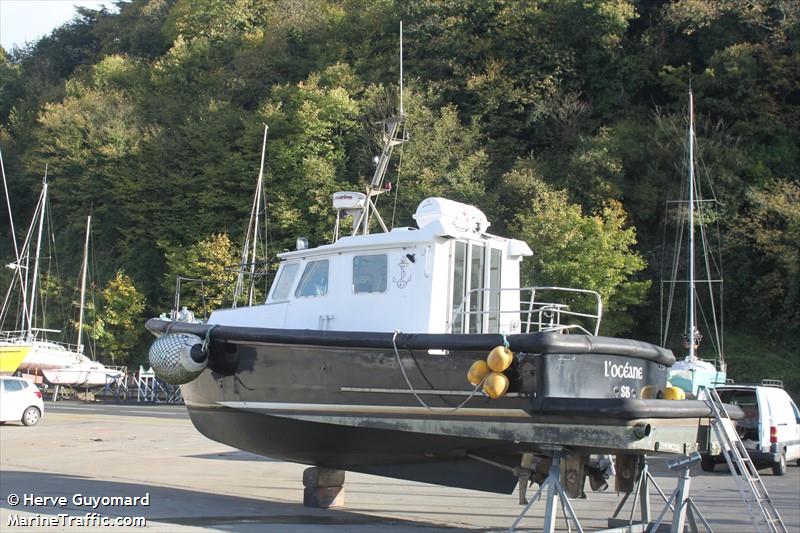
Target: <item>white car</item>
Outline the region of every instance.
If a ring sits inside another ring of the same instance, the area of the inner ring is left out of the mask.
[[[44,412],[42,394],[34,383],[21,378],[0,376],[0,423],[11,421],[20,421],[27,426],[35,425],[41,418]]]
[[[751,459],[756,466],[771,466],[774,475],[785,475],[787,462],[796,462],[800,466],[800,411],[785,390],[774,380],[765,381],[769,386],[737,385],[728,385],[715,388],[724,403],[738,405],[744,413],[744,418],[737,421],[737,427],[743,443]],[[711,471],[716,463],[725,461],[723,457],[705,455],[702,462],[703,470]]]

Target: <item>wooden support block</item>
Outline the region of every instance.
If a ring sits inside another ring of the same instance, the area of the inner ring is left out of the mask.
[[[631,454],[617,454],[616,459],[616,465],[615,488],[616,492],[629,493],[633,491],[635,483],[637,479],[639,460],[639,456]]]
[[[303,475],[303,485],[307,488],[316,488],[343,487],[345,480],[345,471],[321,467],[311,467],[304,470]]]
[[[344,506],[345,500],[345,494],[344,487],[340,486],[333,487],[305,488],[304,491],[303,505],[307,507],[326,509],[340,507]]]
[[[303,474],[304,496],[303,503],[305,507],[321,508],[325,509],[335,507],[340,507],[344,505],[344,491],[345,471],[321,467],[312,467],[304,470]]]
[[[560,481],[569,498],[585,498],[585,494],[583,488],[585,484],[585,467],[589,458],[588,454],[572,454],[562,458],[561,467],[561,474]]]

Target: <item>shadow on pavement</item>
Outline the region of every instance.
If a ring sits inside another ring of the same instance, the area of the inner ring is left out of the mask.
[[[228,531],[236,531],[248,526],[258,531],[258,527],[295,525],[291,529],[341,528],[346,531],[353,528],[386,531],[403,531],[450,532],[463,530],[414,521],[384,518],[341,510],[324,510],[307,508],[298,503],[242,497],[151,485],[144,482],[138,483],[106,481],[71,475],[8,470],[2,470],[0,474],[0,508],[6,514],[13,512],[56,516],[60,514],[79,516],[94,512],[110,517],[127,516],[144,516],[147,521]],[[74,499],[76,495],[92,498],[107,496],[142,497],[149,493],[149,505],[127,506],[82,505]],[[63,506],[48,501],[47,505],[25,505],[23,501],[12,507],[8,502],[9,494],[15,494],[22,500],[26,494],[41,497],[66,497],[67,504]]]

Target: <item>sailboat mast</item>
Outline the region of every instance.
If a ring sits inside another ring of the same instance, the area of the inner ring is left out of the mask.
[[[77,336],[77,349],[78,353],[83,353],[82,346],[83,313],[84,310],[86,282],[88,266],[88,257],[89,241],[91,221],[91,214],[87,218],[87,222],[85,240],[83,259],[81,278],[80,305],[79,310],[79,318]]]
[[[261,155],[260,170],[257,182],[256,197],[254,207],[253,233],[252,250],[252,259],[250,263],[250,283],[248,295],[248,305],[252,306],[253,304],[255,281],[255,268],[257,256],[257,247],[259,240],[258,236],[259,222],[259,212],[261,204],[261,196],[263,185],[263,176],[268,129],[268,126],[265,124]]]
[[[33,329],[36,295],[40,253],[41,253],[41,242],[45,218],[45,211],[48,185],[46,179],[47,172],[45,169],[45,177],[43,181],[43,187],[41,197],[41,201],[39,223],[37,238],[37,243],[33,273],[31,280],[31,284],[30,305],[28,315],[27,333],[28,339],[33,337]]]
[[[688,141],[689,171],[688,224],[689,228],[688,251],[688,305],[687,336],[689,348],[688,358],[691,362],[696,359],[696,328],[695,305],[695,234],[694,217],[695,205],[694,138],[693,97],[690,89],[689,94],[689,128]]]
[[[9,227],[13,244],[15,265],[15,273],[20,283],[22,303],[22,325],[29,323],[27,296],[27,289],[25,281],[22,276],[22,265],[21,258],[16,238],[14,223],[11,209],[9,192],[3,162],[2,152],[0,149],[0,174],[2,178],[9,221]],[[3,305],[3,310],[5,310],[5,306],[9,299],[13,284],[10,283]],[[0,324],[5,316],[0,311]],[[26,331],[29,328],[25,326]]]

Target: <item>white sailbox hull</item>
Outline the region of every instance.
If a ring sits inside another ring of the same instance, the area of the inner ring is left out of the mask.
[[[61,368],[88,360],[85,356],[74,351],[69,350],[65,347],[57,343],[45,341],[35,341],[30,344],[30,349],[19,367],[19,371],[31,374],[41,374],[42,371],[47,370]]]
[[[57,343],[45,341],[34,341],[20,344],[29,347],[28,352],[23,361],[18,367],[18,371],[35,377],[40,376],[47,380],[50,384],[80,387],[97,387],[112,383],[121,377],[122,373],[118,370],[107,368],[101,363],[93,361],[86,356]]]
[[[103,386],[113,383],[123,375],[120,371],[109,369],[98,363],[93,363],[89,365],[79,364],[62,368],[48,370],[44,370],[43,374],[47,381],[54,385],[63,385],[75,387],[85,387],[90,388]]]
[[[697,359],[691,360],[687,359],[677,361],[670,369],[669,376],[669,381],[672,385],[680,388],[693,397],[699,397],[701,389],[715,388],[726,383],[726,372],[717,368],[712,362]]]

